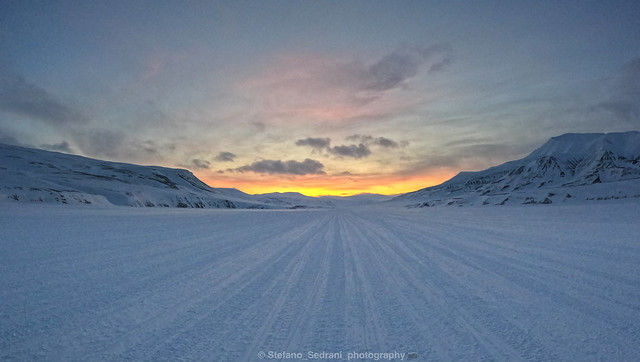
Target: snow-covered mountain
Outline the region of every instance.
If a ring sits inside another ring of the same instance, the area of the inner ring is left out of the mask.
[[[414,206],[501,204],[522,204],[570,202],[582,200],[598,200],[640,197],[640,132],[632,131],[623,133],[577,134],[565,134],[551,139],[523,159],[509,162],[479,172],[462,172],[451,179],[439,185],[423,189],[396,197],[392,201]]]
[[[381,203],[390,200],[395,196],[367,193],[363,193],[350,196],[322,196],[318,198],[328,201],[332,203],[337,207],[349,207],[358,206]]]
[[[201,181],[188,170],[102,161],[73,155],[9,145],[0,144],[0,201],[14,201],[71,204],[89,204],[152,207],[209,208],[272,208],[281,206],[267,204],[237,190],[212,188]]]
[[[307,196],[297,192],[287,192],[283,193],[277,192],[269,193],[253,195],[257,200],[266,203],[281,206],[285,208],[297,209],[306,208],[334,208],[335,204],[330,200],[314,197]]]

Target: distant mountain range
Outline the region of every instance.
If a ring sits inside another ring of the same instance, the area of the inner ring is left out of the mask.
[[[442,184],[398,196],[391,201],[401,203],[411,207],[424,207],[444,205],[531,204],[544,204],[583,201],[634,198],[640,197],[640,132],[632,131],[623,133],[575,134],[566,134],[552,138],[525,158],[509,162],[479,172],[462,172]]]
[[[388,200],[391,196],[365,194],[348,197],[311,197],[295,192],[250,195],[233,188],[215,188],[208,186],[187,170],[104,161],[73,155],[11,145],[0,144],[0,202],[15,202],[148,207],[205,208],[264,208],[287,209],[314,208],[332,208]]]
[[[295,192],[252,195],[230,188],[213,188],[202,182],[188,170],[102,161],[84,157],[17,146],[0,144],[0,201],[19,202],[151,207],[206,208],[330,208],[386,201],[410,207],[425,207],[447,205],[467,205],[544,204],[632,198],[640,198],[640,132],[633,131],[624,133],[566,134],[553,138],[524,158],[477,172],[462,172],[442,184],[394,197],[372,194],[363,194],[345,198],[328,196],[322,197],[309,197]]]

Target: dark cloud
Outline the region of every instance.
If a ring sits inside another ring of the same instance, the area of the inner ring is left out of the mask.
[[[308,137],[310,138],[302,139],[296,141],[296,145],[301,146],[309,146],[316,150],[322,150],[329,147],[331,142],[330,138],[314,138]]]
[[[62,141],[62,142],[55,144],[42,144],[40,147],[44,149],[68,153],[72,153],[73,152],[70,147],[69,143],[66,141]]]
[[[330,138],[310,138],[302,139],[296,141],[296,145],[301,146],[307,146],[312,147],[316,151],[326,150],[330,154],[340,156],[356,158],[357,159],[369,156],[371,152],[367,145],[361,143],[357,145],[354,144],[350,145],[343,145],[331,147],[331,142]]]
[[[197,159],[193,159],[191,163],[192,165],[193,166],[198,169],[209,169],[210,165],[210,162],[206,160]]]
[[[379,137],[374,140],[374,144],[385,148],[398,148],[399,144],[396,142],[390,139],[383,137]]]
[[[19,142],[17,138],[12,135],[7,134],[2,131],[0,131],[0,143],[5,144],[18,146],[22,146],[24,145],[20,142]]]
[[[428,66],[428,72],[438,71],[444,69],[452,60],[450,48],[442,45],[435,45],[425,48],[414,48],[406,47],[400,48],[395,51],[384,56],[378,61],[370,65],[363,74],[365,80],[363,89],[378,91],[384,91],[399,87],[405,82],[418,74],[422,66]]]
[[[10,113],[28,117],[56,125],[67,124],[67,123],[80,124],[88,122],[88,118],[78,111],[64,104],[52,94],[43,89],[35,84],[29,83],[21,77],[0,73],[0,110]]]
[[[237,156],[234,154],[230,152],[220,152],[215,158],[216,161],[223,162],[232,162]]]
[[[74,142],[80,149],[83,153],[93,157],[102,157],[117,158],[127,151],[128,147],[125,147],[125,134],[120,131],[116,131],[105,129],[91,129],[87,130],[79,130],[73,133]]]
[[[345,171],[338,173],[337,176],[353,176],[353,174],[349,171]]]
[[[74,143],[83,154],[92,157],[111,160],[122,160],[128,162],[163,162],[165,154],[175,154],[176,148],[176,144],[172,143],[160,143],[151,139],[143,140],[137,138],[135,134],[118,130],[114,130],[102,128],[81,128],[70,131]],[[181,167],[192,167],[190,163]]]
[[[624,65],[620,71],[610,82],[609,89],[609,98],[597,104],[593,109],[606,112],[623,121],[635,123],[640,123],[640,58],[635,58]]]
[[[409,142],[405,141],[397,142],[388,138],[384,137],[375,137],[368,135],[355,134],[346,137],[346,140],[355,141],[359,142],[366,145],[374,145],[386,148],[395,148],[404,147],[408,146]]]
[[[327,153],[338,156],[345,157],[350,157],[358,159],[366,157],[372,153],[369,147],[371,145],[379,146],[385,148],[395,148],[407,146],[408,142],[404,141],[400,143],[384,137],[375,137],[368,135],[355,134],[346,137],[346,140],[359,142],[356,144],[335,146],[331,147],[331,138],[314,138],[310,137],[296,141],[296,145],[301,146],[307,146],[311,147],[316,151],[321,151],[326,150]]]
[[[368,143],[370,142],[375,138],[369,135],[354,134],[354,135],[347,136],[345,139],[349,141],[354,141],[362,143]]]
[[[329,149],[330,153],[341,156],[356,158],[357,159],[366,157],[370,155],[371,153],[370,149],[366,145],[361,143],[357,145],[349,145],[335,146]]]
[[[241,172],[249,172],[273,174],[287,174],[296,175],[319,174],[326,174],[323,170],[324,165],[318,161],[310,159],[306,159],[302,162],[291,160],[286,161],[276,160],[263,160],[255,162],[251,164],[234,169],[234,171]]]

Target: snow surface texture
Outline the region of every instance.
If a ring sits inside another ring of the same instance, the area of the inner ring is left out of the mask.
[[[319,352],[369,352],[416,352],[419,360],[640,360],[640,241],[640,202],[628,199],[588,205],[410,209],[401,207],[310,210],[186,210],[154,208],[86,208],[10,203],[0,205],[0,360],[84,361],[89,360],[165,360],[258,361],[260,352],[302,353]]]
[[[566,203],[629,198],[640,198],[640,132],[632,131],[623,133],[593,134],[567,134],[552,138],[542,146],[523,159],[510,162],[478,172],[463,172],[440,185],[423,189],[397,197],[392,201],[415,207],[422,207],[446,205],[461,205]]]

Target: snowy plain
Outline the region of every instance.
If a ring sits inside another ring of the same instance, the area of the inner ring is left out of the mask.
[[[341,352],[344,361],[350,352],[388,352],[417,353],[417,360],[640,360],[640,202],[634,200],[598,202],[584,205],[491,206],[414,209],[386,206],[320,210],[206,210],[75,207],[6,203],[0,204],[0,360],[86,361],[95,360],[165,360],[252,361],[282,353],[309,359],[309,352]]]

